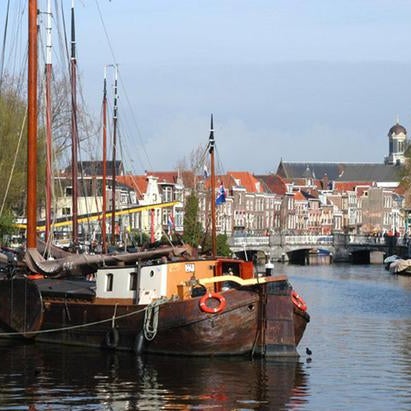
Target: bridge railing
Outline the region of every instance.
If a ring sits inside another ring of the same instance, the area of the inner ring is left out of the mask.
[[[288,245],[297,245],[301,244],[306,245],[332,245],[334,241],[334,236],[314,235],[285,235],[283,244]]]
[[[244,248],[253,247],[259,247],[270,246],[270,237],[266,236],[235,236],[237,237],[232,237],[229,239],[229,243],[231,247],[246,247]]]
[[[273,234],[269,236],[255,236],[251,235],[237,236],[229,238],[229,243],[231,247],[249,248],[250,247],[262,247],[285,246],[306,245],[310,246],[319,245],[329,246],[346,245],[374,245],[381,246],[391,244],[397,244],[399,245],[405,243],[401,237],[397,238],[389,238],[381,236],[377,236],[353,234],[317,235],[287,235]]]
[[[290,235],[252,236],[249,235],[245,236],[236,236],[229,239],[230,246],[235,247],[259,247],[268,246],[301,245],[332,245],[334,240],[334,236],[298,235]]]

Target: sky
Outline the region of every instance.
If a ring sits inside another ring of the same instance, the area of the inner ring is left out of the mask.
[[[208,143],[210,114],[213,113],[219,172],[248,171],[258,174],[275,172],[280,161],[317,162],[383,162],[388,152],[388,131],[398,118],[401,124],[411,131],[411,24],[411,2],[406,0],[214,0],[76,0],[76,32],[78,52],[78,69],[87,106],[98,122],[100,114],[104,65],[117,63],[119,67],[119,130],[126,169],[138,175],[147,170],[165,171],[173,169],[199,147]],[[71,0],[60,0],[69,12]],[[0,19],[4,22],[4,10],[0,10]],[[39,0],[40,8],[46,0]],[[113,76],[109,71],[110,85]]]

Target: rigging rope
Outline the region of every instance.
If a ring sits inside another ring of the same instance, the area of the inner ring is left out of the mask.
[[[9,17],[10,0],[8,0],[7,6],[7,10],[6,14],[4,31],[3,38],[2,50],[0,62],[0,96],[2,92],[3,74],[4,70],[5,50],[6,46],[7,32]]]
[[[85,328],[104,323],[110,322],[135,315],[147,310],[148,306],[142,309],[134,311],[126,314],[116,316],[112,316],[106,319],[89,323],[65,327],[50,329],[36,331],[18,332],[12,332],[0,333],[0,337],[6,336],[31,335],[45,334],[50,333],[66,331],[72,330],[74,329]]]

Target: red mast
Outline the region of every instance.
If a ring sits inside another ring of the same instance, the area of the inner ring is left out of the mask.
[[[36,238],[37,206],[37,114],[37,0],[29,0],[28,19],[28,30],[29,34],[28,51],[28,134],[27,157],[27,249],[36,248],[37,244]]]

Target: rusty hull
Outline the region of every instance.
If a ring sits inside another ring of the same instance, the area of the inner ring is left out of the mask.
[[[259,356],[297,356],[296,345],[301,337],[308,319],[297,314],[291,301],[289,284],[285,282],[278,285],[268,284],[229,290],[221,293],[226,300],[227,304],[224,310],[218,313],[209,314],[202,311],[200,307],[200,297],[184,300],[170,301],[160,305],[157,333],[151,341],[142,337],[145,311],[146,306],[130,305],[114,305],[76,300],[44,299],[44,319],[43,330],[68,329],[64,331],[41,333],[36,340],[67,344],[151,353],[175,355],[206,356],[236,355],[255,354]],[[118,340],[115,347],[107,347],[107,337],[113,327],[117,330]],[[78,326],[102,321],[106,322],[78,328]]]

